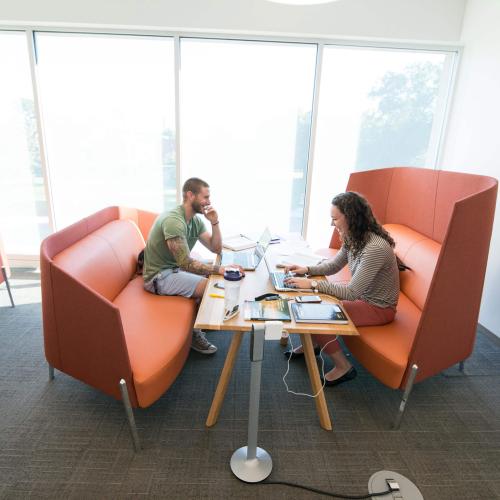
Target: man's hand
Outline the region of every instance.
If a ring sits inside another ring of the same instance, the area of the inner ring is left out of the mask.
[[[212,225],[219,222],[217,211],[211,206],[213,205],[208,205],[204,207],[203,208],[203,212],[205,216],[209,221]]]
[[[285,273],[292,272],[299,275],[306,275],[308,270],[307,267],[296,265],[290,265],[285,267]]]
[[[226,270],[229,269],[235,269],[239,270],[243,277],[245,276],[245,272],[243,268],[239,265],[233,264],[225,266],[220,266],[218,275],[219,274],[223,276]]]

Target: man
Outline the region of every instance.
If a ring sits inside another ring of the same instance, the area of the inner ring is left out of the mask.
[[[190,251],[198,240],[211,251],[218,254],[222,252],[222,241],[218,213],[211,205],[209,185],[199,178],[190,178],[183,185],[183,203],[171,211],[160,214],[155,221],[150,232],[144,253],[144,266],[143,271],[144,287],[147,291],[160,295],[179,295],[192,298],[201,298],[207,285],[207,275],[214,274],[224,275],[225,267],[204,263],[190,257]],[[191,348],[203,354],[214,354],[218,348],[210,343],[200,329],[194,329]],[[204,222],[195,214],[203,214],[212,225],[212,235],[207,231]]]

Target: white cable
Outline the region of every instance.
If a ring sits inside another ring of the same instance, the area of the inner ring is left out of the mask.
[[[287,368],[286,372],[282,378],[286,388],[287,392],[299,396],[304,396],[314,398],[318,396],[323,390],[325,386],[326,378],[325,380],[324,365],[324,360],[322,356],[322,353],[326,346],[338,339],[338,335],[335,336],[335,338],[326,343],[321,349],[319,355],[321,359],[321,369],[323,384],[320,390],[314,395],[309,394],[305,393],[301,393],[295,392],[289,389],[288,385],[285,380],[288,374],[290,366],[290,361],[293,355],[293,351],[294,349],[291,336],[289,333],[288,337],[290,341],[290,348],[292,354],[288,357]]]

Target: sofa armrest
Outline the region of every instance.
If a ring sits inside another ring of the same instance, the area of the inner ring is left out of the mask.
[[[52,303],[44,303],[44,307],[53,307],[55,334],[50,336],[44,333],[45,342],[56,340],[60,366],[54,363],[54,367],[120,400],[119,380],[123,378],[127,383],[132,406],[137,406],[137,400],[134,388],[131,368],[119,310],[110,302],[68,274],[52,262],[51,267]]]
[[[419,366],[416,382],[435,374],[469,357],[472,352],[476,335],[477,325],[491,237],[496,200],[496,185],[490,189],[455,203],[445,239],[422,313],[422,317],[409,360],[409,368],[414,363]],[[481,214],[481,230],[478,230],[477,214]]]

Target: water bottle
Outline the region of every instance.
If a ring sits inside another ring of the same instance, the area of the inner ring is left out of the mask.
[[[230,319],[238,313],[240,285],[241,285],[242,273],[237,269],[228,268],[224,274],[224,320]]]

